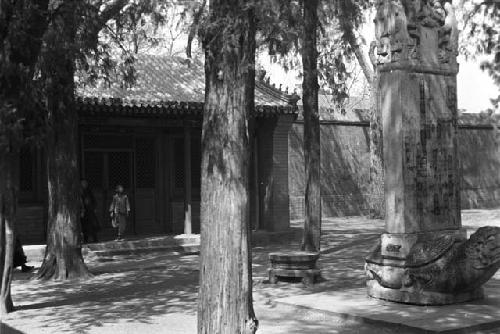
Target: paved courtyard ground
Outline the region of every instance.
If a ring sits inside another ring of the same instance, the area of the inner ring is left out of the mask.
[[[185,256],[159,252],[139,255],[125,255],[102,258],[88,258],[88,266],[95,276],[86,282],[42,282],[31,279],[31,275],[16,270],[12,287],[13,298],[18,310],[2,320],[0,334],[25,333],[153,333],[196,334],[196,305],[198,282],[198,255]],[[323,226],[322,254],[320,261],[323,280],[312,288],[306,288],[301,283],[279,282],[276,286],[266,283],[267,256],[269,252],[298,249],[298,243],[253,248],[254,300],[255,311],[260,323],[258,333],[268,334],[285,333],[399,333],[402,331],[379,328],[374,325],[360,325],[352,321],[316,315],[288,306],[274,303],[276,299],[293,295],[325,291],[350,289],[364,286],[364,258],[377,240],[378,236],[383,230],[383,221],[357,217],[324,219]],[[462,212],[463,225],[471,232],[483,225],[500,225],[500,210],[470,210]],[[500,272],[487,284],[500,287]],[[499,333],[491,330],[483,333]],[[293,222],[297,227],[301,222]]]

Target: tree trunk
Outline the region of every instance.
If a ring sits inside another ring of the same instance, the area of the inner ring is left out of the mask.
[[[48,211],[48,226],[47,245],[44,260],[38,274],[38,278],[62,280],[77,278],[88,278],[90,274],[83,260],[81,249],[81,227],[79,218],[79,184],[76,146],[77,118],[69,104],[65,104],[66,114],[56,117],[52,114],[48,121],[52,123],[52,128],[48,136],[47,155],[48,187]]]
[[[36,94],[32,94],[34,90],[33,77],[34,68],[40,52],[41,38],[47,26],[46,13],[48,0],[18,1],[10,1],[0,0],[0,173],[0,317],[5,314],[14,310],[10,289],[12,277],[15,237],[15,226],[17,206],[19,159],[19,150],[24,140],[26,124],[32,122],[33,110],[38,110],[33,107]]]
[[[202,137],[202,155],[200,281],[198,308],[198,334],[250,334],[256,332],[258,324],[253,310],[252,293],[252,280],[249,217],[249,140],[248,124],[250,113],[254,107],[255,63],[255,20],[253,6],[246,1],[215,0],[210,2],[209,20],[204,38],[206,83],[205,90],[205,106]]]
[[[74,58],[73,60],[75,30],[77,26],[75,16],[76,1],[66,1],[62,10],[52,20],[44,39],[47,44],[43,54],[43,63],[42,70],[46,84],[48,117],[49,128],[47,138],[48,205],[48,224],[47,245],[44,260],[38,274],[41,279],[57,279],[61,280],[77,278],[88,278],[90,274],[83,260],[81,249],[81,229],[79,211],[79,176],[77,154],[78,117],[74,107]]]
[[[12,278],[13,261],[14,253],[16,209],[17,203],[17,163],[19,158],[18,154],[11,152],[5,153],[2,149],[2,155],[0,158],[0,169],[2,173],[0,180],[0,272],[1,276],[0,289],[0,315],[4,315],[14,310],[10,289]]]
[[[370,147],[370,172],[369,195],[369,202],[368,200],[370,218],[378,218],[383,219],[385,215],[384,178],[383,151],[383,140],[381,112],[378,100],[378,95],[377,91],[378,85],[378,75],[376,72],[373,76],[373,80],[370,84],[370,97],[371,101],[370,106],[370,129],[369,133]]]
[[[318,18],[317,14],[318,0],[309,0],[303,2],[304,10],[304,30],[302,51],[303,73],[303,84],[302,82],[303,96],[304,134],[304,151],[306,180],[305,203],[305,216],[303,240],[301,246],[302,250],[316,252],[320,251],[321,221],[320,166],[320,128],[318,104],[318,95],[317,50],[316,46]]]

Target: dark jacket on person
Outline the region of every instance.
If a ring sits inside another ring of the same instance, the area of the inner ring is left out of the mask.
[[[98,231],[100,227],[99,222],[95,213],[96,205],[96,201],[94,196],[90,188],[87,188],[82,191],[81,197],[83,214],[82,217],[82,229],[85,234],[88,231]]]
[[[22,244],[19,238],[16,238],[15,243],[14,252],[13,267],[17,267],[26,264],[27,260],[27,258],[23,250]]]

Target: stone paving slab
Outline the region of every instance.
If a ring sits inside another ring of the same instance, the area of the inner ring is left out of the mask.
[[[303,310],[307,309],[310,313],[315,311],[322,315],[329,314],[333,317],[340,317],[346,319],[355,320],[361,323],[376,323],[385,325],[390,328],[399,328],[405,332],[418,333],[469,333],[473,331],[495,329],[500,333],[500,291],[498,286],[486,286],[485,291],[486,297],[484,300],[448,306],[419,306],[394,303],[368,297],[365,288],[340,291],[327,291],[306,295],[295,296],[277,299],[275,303],[293,306]]]

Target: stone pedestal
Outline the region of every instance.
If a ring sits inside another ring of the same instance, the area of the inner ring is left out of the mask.
[[[280,277],[288,277],[301,278],[303,283],[306,285],[311,285],[315,283],[316,279],[320,277],[320,270],[317,268],[316,263],[319,257],[319,253],[300,251],[294,252],[284,252],[270,253],[269,256],[270,267],[268,270],[269,279],[270,283],[275,284]]]
[[[499,229],[483,229],[470,241],[466,241],[466,232],[461,228],[459,158],[457,152],[457,126],[456,75],[458,71],[456,60],[456,22],[451,4],[435,1],[433,6],[424,1],[417,8],[408,3],[405,8],[398,0],[380,0],[376,17],[377,55],[371,58],[376,61],[379,80],[377,89],[378,105],[382,118],[385,179],[386,231],[366,261],[368,295],[373,297],[405,303],[431,305],[461,302],[482,297],[481,285],[500,264],[500,252],[490,251],[500,244]],[[473,265],[482,255],[471,250],[485,240],[491,240],[491,250],[484,249],[485,254],[493,258],[485,267]]]
[[[460,303],[476,300],[484,298],[484,293],[482,288],[480,287],[471,291],[456,292],[452,293],[447,293],[428,291],[419,291],[415,289],[406,290],[402,290],[383,287],[375,280],[369,280],[367,283],[368,292],[371,297],[408,304],[421,305],[444,305]]]

